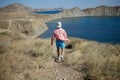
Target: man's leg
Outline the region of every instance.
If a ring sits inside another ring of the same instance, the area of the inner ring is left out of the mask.
[[[61,56],[62,61],[64,61],[64,53],[65,49],[63,48],[61,48],[61,53],[60,58]]]
[[[58,60],[60,60],[60,54],[61,56],[60,52],[60,49],[61,48],[57,47],[57,52]]]
[[[64,57],[65,45],[64,41],[62,41],[61,44],[61,55],[60,56],[62,61],[64,61]]]

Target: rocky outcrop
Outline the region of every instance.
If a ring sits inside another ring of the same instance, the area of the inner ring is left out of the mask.
[[[73,9],[63,11],[62,16],[63,17],[74,17],[85,16],[85,13],[77,7],[76,7],[72,8]]]
[[[110,6],[99,6],[95,8],[89,8],[82,11],[85,12],[86,15],[89,16],[120,16],[120,6],[108,7]]]
[[[35,37],[39,35],[45,31],[46,29],[47,31],[47,27],[46,24],[42,24],[39,22],[43,22],[37,19],[15,19],[13,20],[0,20],[0,29],[5,29],[9,30],[13,32],[17,32],[22,33],[28,36],[32,36]]]

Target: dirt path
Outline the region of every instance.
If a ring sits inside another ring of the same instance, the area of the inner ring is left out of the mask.
[[[51,62],[48,64],[50,64],[49,68],[46,69],[47,73],[48,71],[48,76],[52,75],[51,76],[51,79],[49,77],[49,80],[84,80],[83,78],[83,74],[79,71],[75,70],[75,68],[70,66],[65,65],[63,61],[63,63],[58,63],[54,61],[54,58],[53,60],[48,62]],[[70,54],[71,51],[70,50],[66,50],[66,58],[68,54]],[[81,68],[83,67],[79,67],[79,69]]]
[[[54,63],[54,70],[52,71],[55,71],[54,74],[55,72],[56,80],[83,80],[82,75],[81,73],[70,67],[69,67],[62,65],[64,63]]]

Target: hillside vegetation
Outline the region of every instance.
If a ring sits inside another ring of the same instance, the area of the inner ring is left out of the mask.
[[[118,44],[114,45],[105,43],[99,43],[92,41],[88,41],[81,39],[74,38],[70,38],[71,42],[66,42],[65,61],[66,62],[60,63],[53,62],[56,56],[56,52],[55,43],[53,47],[51,47],[50,43],[50,39],[44,39],[38,38],[34,39],[30,38],[26,38],[22,36],[18,34],[14,35],[11,33],[7,31],[1,31],[0,34],[0,80],[60,80],[64,79],[69,80],[119,80],[120,78],[120,52],[120,45]],[[19,35],[19,38],[15,38],[18,36]]]

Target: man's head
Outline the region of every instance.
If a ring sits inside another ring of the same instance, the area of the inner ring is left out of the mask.
[[[61,28],[62,27],[62,23],[61,22],[57,22],[57,28]]]

